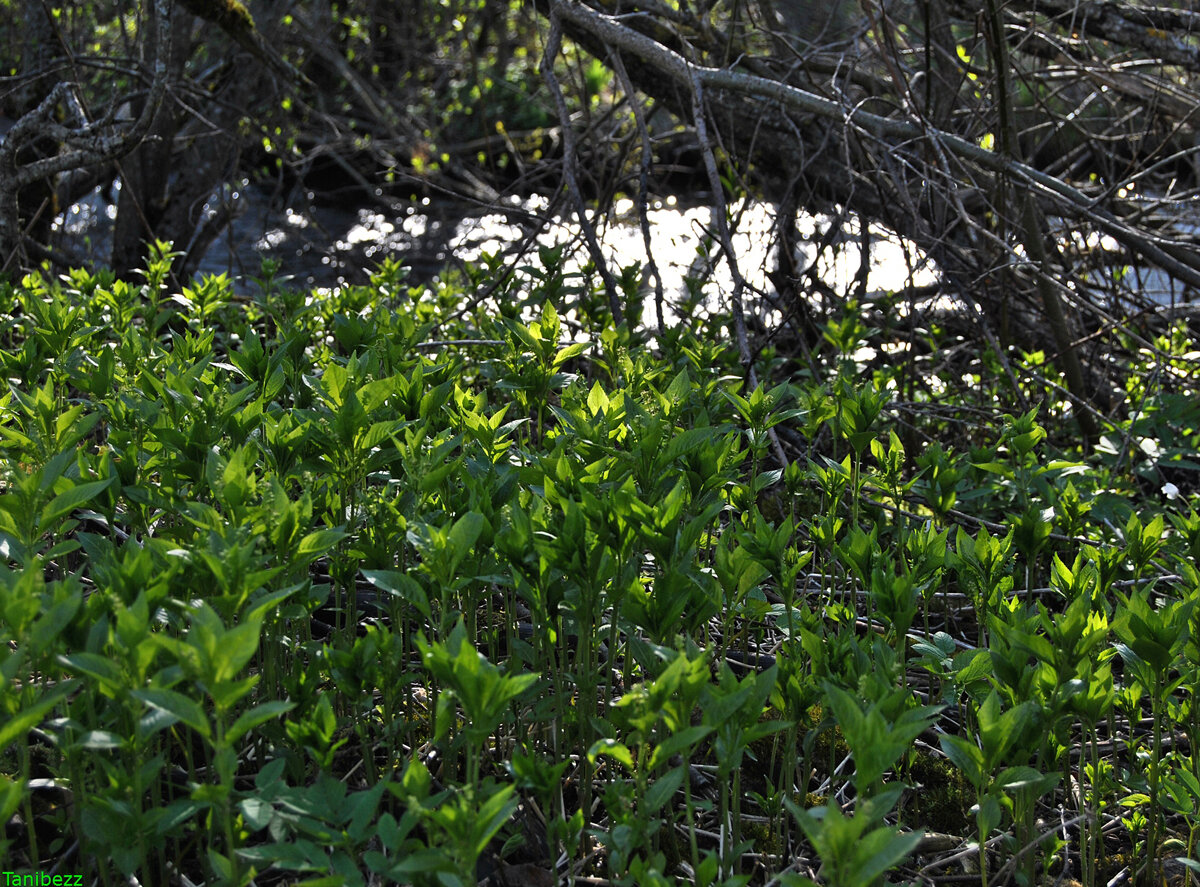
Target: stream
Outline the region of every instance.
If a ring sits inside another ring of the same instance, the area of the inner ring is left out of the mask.
[[[316,204],[309,199],[296,206],[277,205],[269,188],[251,185],[232,196],[242,205],[232,225],[209,247],[198,266],[199,275],[226,273],[235,279],[235,290],[249,294],[265,258],[279,263],[278,275],[298,288],[319,290],[366,282],[371,268],[390,255],[409,266],[411,283],[427,282],[444,269],[477,260],[486,253],[514,253],[533,230],[537,246],[567,245],[567,270],[578,270],[589,258],[573,215],[552,211],[547,197],[508,198],[499,206],[478,207],[450,199],[392,203],[385,208]],[[708,296],[719,300],[732,290],[733,280],[727,263],[716,254],[712,211],[706,206],[686,206],[672,198],[654,202],[648,213],[652,250],[668,299],[686,294],[685,277],[706,277]],[[737,225],[731,238],[740,271],[750,286],[771,290],[765,274],[773,265],[774,207],[762,202],[732,207]],[[882,230],[873,229],[867,291],[900,289],[910,277],[917,287],[935,281],[936,273],[912,248]],[[635,206],[631,200],[618,200],[611,218],[594,221],[610,270],[646,261],[647,254]],[[97,192],[59,216],[56,224],[76,244],[107,245],[116,207]],[[847,239],[821,259],[820,276],[837,292],[847,292],[860,268],[859,242]],[[825,217],[801,216],[799,226],[803,241],[813,241],[800,265],[812,262],[820,234],[831,222]],[[85,259],[103,264],[104,257],[98,245]]]
[[[296,205],[286,205],[268,186],[248,185],[230,195],[240,206],[233,223],[215,240],[198,264],[199,275],[229,273],[237,292],[249,295],[265,258],[279,263],[278,278],[299,289],[320,291],[367,282],[371,269],[388,256],[400,259],[410,270],[409,282],[420,286],[445,270],[493,253],[514,262],[524,241],[533,236],[535,246],[553,247],[566,244],[566,271],[576,271],[590,259],[573,214],[554,206],[543,196],[507,197],[498,205],[479,206],[451,198],[361,206],[316,202],[311,193],[295,192]],[[723,305],[734,287],[730,268],[717,246],[711,208],[666,198],[649,208],[650,249],[659,269],[667,302],[687,297],[687,278],[704,280],[706,298]],[[746,202],[729,209],[734,219],[732,241],[740,272],[751,288],[774,291],[765,274],[775,265],[774,206],[761,202]],[[912,245],[872,225],[866,293],[897,291],[908,285],[919,287],[937,282],[937,269]],[[116,204],[97,192],[60,215],[55,224],[76,244],[84,244],[84,262],[103,264]],[[608,217],[593,220],[610,269],[616,275],[623,266],[646,264],[647,252],[634,202],[622,198]],[[861,263],[859,239],[840,235],[835,248],[825,251],[817,266],[818,276],[836,293],[850,292]],[[1178,282],[1155,268],[1134,268],[1120,286],[1162,305],[1175,305],[1187,299]],[[831,218],[802,214],[797,221],[801,236],[800,268],[814,261],[819,241]],[[1102,269],[1089,274],[1100,290],[1108,289],[1121,269]],[[536,262],[536,249],[530,247],[527,262]],[[1194,233],[1200,231],[1199,222],[1190,223]],[[1098,245],[1114,248],[1104,237]]]

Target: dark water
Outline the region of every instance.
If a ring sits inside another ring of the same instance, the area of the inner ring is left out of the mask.
[[[389,255],[409,266],[412,281],[428,280],[448,266],[478,257],[484,250],[498,251],[522,240],[532,231],[552,226],[554,220],[539,218],[537,202],[522,201],[499,207],[480,207],[454,200],[383,204],[370,207],[314,201],[309,193],[290,204],[282,202],[267,188],[251,185],[226,196],[237,212],[232,223],[204,252],[194,266],[196,275],[228,273],[239,289],[254,286],[245,282],[260,274],[264,259],[279,263],[279,276],[290,278],[293,286],[307,289],[366,283],[371,270]],[[115,213],[115,196],[97,191],[59,216],[57,224],[65,252],[80,265],[107,265]],[[177,250],[195,249],[190,244],[175,244]]]
[[[536,247],[566,245],[567,269],[579,269],[589,258],[572,215],[541,197],[527,197],[484,206],[446,199],[370,206],[315,203],[305,194],[293,205],[282,204],[268,189],[252,185],[229,195],[239,210],[234,222],[207,250],[196,266],[198,274],[229,273],[239,290],[251,291],[265,259],[280,263],[278,274],[299,289],[326,288],[367,282],[370,271],[388,256],[410,267],[410,281],[420,284],[449,267],[479,259],[485,252],[505,255],[505,262],[537,263]],[[732,274],[715,241],[710,208],[685,207],[668,200],[650,207],[651,247],[668,297],[685,293],[685,277],[705,279],[709,297],[719,300],[732,289]],[[733,245],[740,272],[752,287],[768,288],[764,271],[772,265],[773,208],[766,204],[749,204],[738,209]],[[60,217],[60,227],[84,262],[104,262],[116,208],[98,192]],[[647,253],[633,202],[624,199],[607,217],[593,220],[611,270],[645,262]],[[931,281],[934,272],[900,243],[879,232],[872,247],[870,289],[889,289],[901,287],[914,267],[917,285]],[[842,244],[836,255],[820,263],[821,276],[838,292],[848,288],[860,265],[856,238]],[[814,234],[829,221],[812,217],[799,220],[802,233]]]

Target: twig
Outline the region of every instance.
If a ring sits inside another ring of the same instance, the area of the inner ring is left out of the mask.
[[[647,208],[648,198],[648,179],[652,155],[652,145],[642,109],[635,90],[619,53],[615,51],[612,55],[613,67],[626,94],[641,142],[641,159],[639,167],[639,184],[638,215],[650,277],[654,280],[656,310],[659,335],[666,330],[663,306],[664,293],[661,277],[653,253]]]
[[[694,122],[712,195],[713,214],[716,218],[718,235],[733,281],[733,288],[730,299],[731,314],[739,357],[748,386],[753,389],[759,385],[748,342],[742,297],[747,284],[740,271],[730,236],[723,190],[708,134],[703,104],[702,84],[698,77],[692,77],[692,106]],[[768,430],[768,436],[775,456],[781,468],[786,468],[789,463],[778,436],[773,428]]]
[[[624,321],[624,315],[619,301],[616,283],[609,270],[588,215],[578,181],[577,170],[576,140],[565,98],[554,70],[554,60],[561,48],[562,34],[562,21],[560,12],[564,4],[556,3],[552,8],[550,16],[550,29],[540,67],[542,75],[552,95],[561,124],[564,150],[564,176],[568,189],[575,204],[580,226],[593,261],[603,281],[614,323],[618,325]]]
[[[682,85],[697,82],[706,88],[720,89],[774,101],[791,110],[844,121],[847,125],[895,142],[908,140],[935,141],[959,157],[970,160],[989,172],[1003,174],[1078,215],[1082,215],[1110,236],[1187,284],[1200,288],[1200,255],[1183,254],[1176,244],[1134,229],[1097,204],[1095,200],[1057,178],[985,148],[959,136],[922,124],[888,118],[857,108],[847,110],[839,103],[791,85],[751,74],[693,64],[673,50],[609,17],[573,0],[563,0],[555,6],[555,13],[612,46],[628,50]]]

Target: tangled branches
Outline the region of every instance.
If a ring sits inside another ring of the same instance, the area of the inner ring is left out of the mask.
[[[785,206],[877,223],[914,243],[939,268],[942,292],[967,302],[988,341],[1047,351],[1064,377],[1084,436],[1095,439],[1097,411],[1116,407],[1101,378],[1102,362],[1086,350],[1122,326],[1122,315],[1161,307],[1162,297],[1127,285],[1149,268],[1174,300],[1200,287],[1200,254],[1186,232],[1194,191],[1194,143],[1191,14],[1081,4],[998,7],[992,2],[976,13],[945,3],[873,4],[851,43],[823,47],[784,29],[785,20],[769,4],[694,12],[657,3],[617,2],[600,6],[567,0],[545,5],[573,39],[602,58],[619,57],[636,88],[695,127],[706,157],[717,151],[744,175],[747,186]],[[792,18],[806,5],[792,3]]]

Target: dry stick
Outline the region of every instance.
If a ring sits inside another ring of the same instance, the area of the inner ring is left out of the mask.
[[[1088,212],[1099,227],[1187,282],[1200,287],[1200,260],[1189,264],[1179,261],[1151,239],[1132,229],[1099,207],[1079,192],[1056,179],[1023,164],[1009,154],[999,155],[952,135],[922,125],[892,120],[856,109],[847,110],[835,102],[784,84],[751,75],[698,66],[649,38],[620,25],[617,21],[567,0],[554,10],[607,42],[617,42],[678,79],[690,79],[698,131],[702,130],[695,97],[704,84],[773,98],[793,108],[845,121],[877,135],[893,138],[928,138],[996,173],[1018,179],[1047,193],[1052,199],[1069,202],[1075,209]],[[1039,278],[1039,288],[1073,396],[1078,400],[1087,399],[1077,353],[1072,349],[1061,304],[1054,289]],[[1032,194],[1027,192],[1021,196],[1025,234],[1035,262],[1045,268],[1046,254],[1040,238]],[[1093,444],[1099,431],[1084,410],[1077,415],[1085,440]],[[736,275],[733,305],[735,336],[739,331],[740,291]],[[708,152],[707,142],[702,137],[702,150]],[[741,352],[745,363],[748,350]],[[738,340],[739,350],[746,345]]]
[[[977,841],[972,841],[967,848],[950,856],[938,859],[917,871],[918,876],[927,875],[943,869],[953,863],[979,856],[981,848]],[[999,833],[983,843],[983,850],[1003,842],[1008,837],[1007,833]]]
[[[1037,372],[1030,367],[1021,367],[1022,374],[1031,378],[1041,384],[1068,398],[1072,398],[1073,404],[1088,414],[1090,420],[1094,423],[1098,421],[1110,427],[1114,427],[1110,419],[1099,410],[1085,401],[1073,398],[1070,391],[1051,379]],[[1119,470],[1119,465],[1114,470]]]
[[[49,197],[42,200],[38,208],[25,226],[23,230],[19,230],[20,244],[19,248],[12,250],[0,266],[0,274],[8,272],[11,265],[22,251],[42,252],[41,244],[33,243],[33,239],[30,234],[44,213],[49,207],[51,201]],[[26,239],[30,240],[29,244],[23,243]]]
[[[1184,36],[1193,33],[1200,22],[1200,14],[1193,11],[1172,9],[1164,5],[1144,8],[1128,4],[1120,4],[1099,0],[1090,3],[1077,0],[1021,0],[1010,5],[1014,8],[1036,9],[1037,15],[1058,18],[1070,17],[1071,29],[1133,46],[1166,63],[1180,65],[1192,71],[1200,70],[1200,51]]]
[[[1159,384],[1162,369],[1160,364],[1150,374],[1148,384],[1144,385],[1136,406],[1131,415],[1116,462],[1112,470],[1114,474],[1123,470],[1124,464],[1130,450],[1136,426],[1141,418],[1152,389]]]
[[[1028,404],[1006,353],[998,341],[985,312],[980,310],[970,312],[974,322],[1000,363],[1003,371],[1009,380],[1011,390],[1024,410],[1028,410]],[[947,193],[958,217],[965,229],[989,239],[1002,250],[1011,254],[1015,259],[1019,259],[1010,245],[996,237],[993,233],[974,224],[961,199],[961,195],[954,189],[949,189]],[[929,139],[929,144],[938,166],[947,181],[953,181],[949,158],[937,139]],[[911,197],[906,189],[901,188],[896,190],[898,198],[909,204],[909,212],[915,216],[919,215],[915,207],[911,207]],[[973,309],[976,303],[963,295],[963,300]],[[969,291],[970,287],[965,287],[963,291]]]
[[[647,208],[648,194],[648,179],[652,155],[652,145],[643,110],[619,52],[615,52],[611,55],[614,70],[628,99],[642,145],[642,151],[639,172],[639,187],[638,216],[650,274],[654,282],[658,332],[660,336],[666,331],[663,306],[664,293],[661,277],[653,254]]]
[[[73,52],[69,40],[64,36],[59,21],[46,9],[47,14],[63,51],[67,56],[75,83],[82,83],[83,79],[77,54]],[[131,204],[144,231],[148,236],[153,233],[153,228],[148,219],[142,199],[130,189]],[[77,93],[73,98],[78,104],[76,111],[78,121],[85,121],[91,118],[92,113],[84,96]],[[172,100],[184,107],[192,114],[216,131],[219,127],[205,118],[199,111],[186,106],[173,90]],[[176,273],[175,263],[173,261],[167,274],[176,293],[182,290],[182,284]],[[113,160],[113,164],[122,182],[126,184],[129,180],[120,156]],[[169,45],[158,51],[166,54],[169,58],[174,47]],[[156,111],[151,120],[151,127],[154,127],[153,118],[158,116]],[[145,139],[155,138],[148,131]],[[291,69],[293,74],[300,74],[295,69]],[[188,251],[184,250],[185,257]]]
[[[590,254],[603,281],[614,323],[618,325],[625,321],[619,300],[616,283],[609,270],[591,224],[579,185],[576,170],[576,141],[565,99],[553,68],[555,59],[561,47],[562,33],[561,4],[556,4],[550,12],[550,29],[541,63],[541,73],[552,95],[560,121],[563,136],[564,156],[564,176],[569,191],[575,203],[580,225]]]
[[[62,51],[65,55],[75,84],[82,83],[83,79],[77,54],[73,50],[69,40],[64,36],[60,22],[47,7],[45,13]],[[93,117],[85,96],[75,93],[69,99],[73,105],[74,116],[76,124],[84,124]],[[141,202],[134,197],[133,205],[145,230],[149,232],[151,228],[146,219]],[[47,207],[47,202],[43,202],[22,234],[23,239],[27,237],[43,211]],[[128,180],[119,158],[113,163],[123,182]],[[0,271],[7,271],[10,263],[16,256],[15,252],[8,257]],[[172,270],[171,279],[177,291],[181,288]],[[37,247],[43,246],[36,243],[35,252]],[[29,250],[29,243],[24,247]]]
[[[518,261],[530,252],[538,236],[551,222],[559,201],[559,196],[557,193],[542,216],[532,216],[533,220],[539,223],[537,227],[531,227],[513,250],[505,251],[514,257],[511,261],[505,262],[501,272],[482,290],[474,294],[455,312],[449,318],[447,323],[452,322],[468,315],[500,289],[513,275],[517,268]]]
[[[1010,383],[1010,389],[1025,411],[1030,407],[1019,385],[1014,371],[989,322],[986,312],[976,311],[972,313],[978,329],[998,359]],[[970,218],[958,194],[950,190],[949,195],[965,228],[976,235],[986,238],[1002,251],[1010,255],[1014,268],[1026,261],[1015,252],[1013,246],[992,232],[978,227]],[[936,138],[929,140],[940,169],[948,181],[952,180],[949,160]],[[1084,396],[1084,390],[1080,387],[1068,392],[1068,396],[1084,411],[1090,406]],[[1044,265],[1036,265],[1039,281],[1046,276]],[[908,192],[899,188],[899,193],[907,202]],[[911,207],[909,213],[916,213],[915,207]],[[965,287],[963,291],[969,291],[971,287]]]
[[[504,340],[488,339],[453,339],[451,340],[433,340],[414,344],[413,347],[419,350],[438,350],[450,347],[459,347],[476,346],[495,347],[505,345]]]
[[[1025,246],[1036,268],[1042,272],[1036,275],[1036,284],[1061,360],[1062,369],[1071,392],[1081,403],[1087,400],[1082,367],[1058,292],[1047,280],[1049,250],[1043,241],[1041,213],[1031,195],[1025,191],[1016,197],[1019,209],[1019,222]],[[994,0],[987,0],[986,9],[993,60],[999,85],[999,107],[1002,155],[1010,159],[1021,160],[1015,121],[1010,110],[1012,86],[1007,44],[999,11]],[[1088,449],[1095,445],[1099,435],[1098,427],[1086,410],[1079,410],[1076,418]]]
[[[324,62],[332,67],[346,82],[362,104],[375,120],[382,122],[394,142],[401,145],[420,143],[423,139],[421,131],[376,90],[352,67],[343,54],[337,51],[325,40],[308,41],[309,48]],[[448,171],[457,176],[474,191],[472,196],[482,201],[493,202],[499,199],[499,195],[494,189],[452,158],[444,164]],[[326,30],[303,9],[293,8],[290,13],[305,30],[312,34],[323,34]]]
[[[697,78],[692,78],[692,111],[698,139],[711,192],[718,236],[728,264],[733,282],[731,297],[731,313],[739,359],[751,387],[757,386],[745,324],[742,294],[746,286],[733,249],[727,220],[723,189],[709,140],[703,105],[702,85]]]
[[[18,120],[0,145],[0,158],[6,160],[13,155],[27,138],[47,136],[74,148],[20,167],[11,181],[4,182],[4,189],[16,189],[59,172],[98,164],[124,154],[140,143],[149,130],[154,114],[165,95],[167,86],[166,55],[170,40],[170,15],[171,3],[167,0],[156,0],[159,26],[156,30],[157,49],[150,86],[140,115],[127,128],[109,133],[104,132],[112,125],[115,115],[111,112],[93,123],[77,117],[81,108],[73,83],[59,82],[39,106]],[[60,102],[65,102],[76,114],[78,124],[74,129],[55,122],[55,110]]]
[[[718,233],[734,284],[731,296],[731,312],[739,358],[749,387],[756,388],[758,383],[748,342],[742,298],[746,283],[740,271],[733,248],[726,216],[726,208],[722,186],[709,140],[704,112],[702,86],[698,78],[692,78],[692,107],[694,120],[712,195],[714,214],[717,218]],[[769,428],[768,435],[775,456],[781,468],[785,468],[790,464],[774,428]]]
[[[59,82],[36,108],[20,118],[0,144],[0,245],[21,249],[22,231],[16,230],[17,216],[16,195],[19,190],[34,182],[68,170],[100,164],[128,153],[147,136],[156,113],[166,93],[167,83],[167,59],[170,43],[170,25],[172,6],[171,0],[155,0],[157,26],[155,34],[156,48],[150,85],[140,115],[128,127],[105,133],[112,123],[115,110],[97,122],[89,123],[82,116],[74,83]],[[54,139],[70,149],[31,163],[18,165],[16,158],[18,151],[27,140],[44,136]],[[61,102],[76,113],[76,126],[70,128],[57,122],[54,116]]]
[[[1019,385],[1014,371],[1005,351],[1001,346],[988,320],[986,313],[982,311],[973,311],[973,316],[980,331],[1000,363],[1010,383],[1010,388],[1024,411],[1029,410],[1029,404]],[[972,221],[958,193],[951,188],[947,193],[955,208],[960,221],[968,231],[991,242],[993,246],[1008,254],[1016,266],[1027,261],[1015,252],[1013,246],[989,231],[980,227]],[[948,181],[952,180],[949,159],[936,137],[929,141],[941,171]],[[1066,392],[1083,410],[1091,407],[1085,399]],[[1048,278],[1043,266],[1036,266],[1040,278]],[[901,188],[898,193],[908,200],[908,194]]]
[[[857,108],[848,110],[834,101],[787,84],[754,75],[692,64],[679,54],[643,34],[622,25],[617,19],[597,12],[574,0],[564,0],[555,6],[556,14],[603,40],[606,44],[628,50],[682,84],[698,81],[703,87],[727,90],[772,100],[795,111],[842,120],[877,136],[899,140],[932,138],[958,156],[975,162],[988,171],[1011,175],[1055,202],[1087,216],[1098,227],[1135,252],[1140,254],[1184,282],[1200,289],[1200,256],[1185,254],[1172,242],[1135,230],[1081,192],[1058,179],[1015,160],[1001,156],[960,137],[926,125],[886,118]]]
[[[1091,817],[1085,813],[1066,821],[1047,830],[1026,844],[1001,867],[994,875],[995,882],[1000,883],[1011,878],[1013,873],[1021,858],[1039,847],[1048,838],[1054,835],[1060,827],[1066,829]]]

